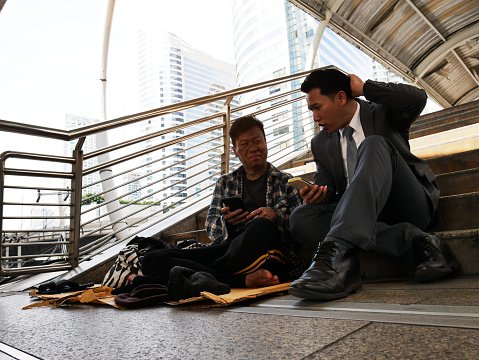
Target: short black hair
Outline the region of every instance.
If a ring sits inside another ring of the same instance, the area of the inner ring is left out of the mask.
[[[307,93],[315,88],[319,88],[322,95],[329,96],[334,95],[340,91],[345,91],[347,98],[353,98],[351,91],[350,84],[350,78],[345,74],[335,69],[325,69],[323,70],[316,70],[312,72],[306,77],[301,86],[301,92]]]
[[[264,138],[265,136],[264,127],[262,122],[257,119],[254,115],[245,115],[247,116],[240,117],[235,120],[231,126],[229,133],[232,143],[233,147],[236,147],[236,140],[238,135],[255,127],[258,127],[262,131]]]

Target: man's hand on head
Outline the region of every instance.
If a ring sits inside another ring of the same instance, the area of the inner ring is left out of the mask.
[[[225,221],[230,224],[234,225],[238,225],[247,221],[248,221],[247,217],[249,213],[249,212],[242,209],[238,209],[234,211],[230,212],[230,208],[228,207],[224,207],[220,210],[222,214]]]
[[[276,218],[276,213],[274,209],[266,207],[263,207],[256,209],[250,213],[249,214],[246,218],[248,221],[256,217],[265,218],[273,222],[275,222]]]
[[[299,192],[300,196],[302,197],[304,202],[308,204],[318,204],[324,202],[325,197],[327,192],[327,185],[323,186],[319,186],[316,184],[311,188],[306,186],[302,188]]]
[[[364,89],[363,91],[364,85],[364,81],[360,79],[357,75],[353,74],[349,74],[348,76],[350,79],[350,84],[352,95],[353,97],[357,97],[365,95],[364,94]]]

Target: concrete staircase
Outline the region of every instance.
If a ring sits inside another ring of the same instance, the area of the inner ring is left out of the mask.
[[[479,268],[479,219],[479,149],[431,159],[427,161],[438,176],[438,181],[441,191],[441,196],[438,208],[438,218],[431,228],[438,236],[446,240],[461,265],[461,274],[479,274]]]

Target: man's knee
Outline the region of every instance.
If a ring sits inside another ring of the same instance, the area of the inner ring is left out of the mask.
[[[390,149],[395,147],[384,137],[379,135],[370,135],[364,139],[359,148],[358,151],[365,151],[369,150],[376,151],[385,150],[390,151]]]
[[[276,226],[272,221],[265,218],[255,218],[251,220],[246,229],[246,231],[250,232],[254,232],[256,234],[276,234],[277,230]]]
[[[382,136],[378,135],[372,135],[365,138],[359,147],[358,152],[358,163],[362,161],[363,165],[367,167],[369,171],[371,163],[378,164],[382,163],[387,164],[392,164],[394,168],[397,161],[397,151],[393,144],[387,139]],[[362,167],[357,164],[356,171]]]
[[[259,245],[260,247],[264,246],[268,247],[281,242],[281,235],[275,224],[271,221],[265,218],[254,218],[248,225],[243,233],[242,233],[231,241],[235,241],[237,238],[241,238],[240,242],[248,246],[254,246]]]

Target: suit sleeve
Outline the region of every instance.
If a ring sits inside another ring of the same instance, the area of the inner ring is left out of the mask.
[[[414,122],[421,113],[425,106],[427,101],[427,96],[424,90],[418,88],[413,86],[404,84],[386,83],[368,80],[364,84],[364,95],[366,99],[375,103],[385,105],[389,110],[390,118],[394,123],[397,128],[402,130],[409,129],[410,125]]]

